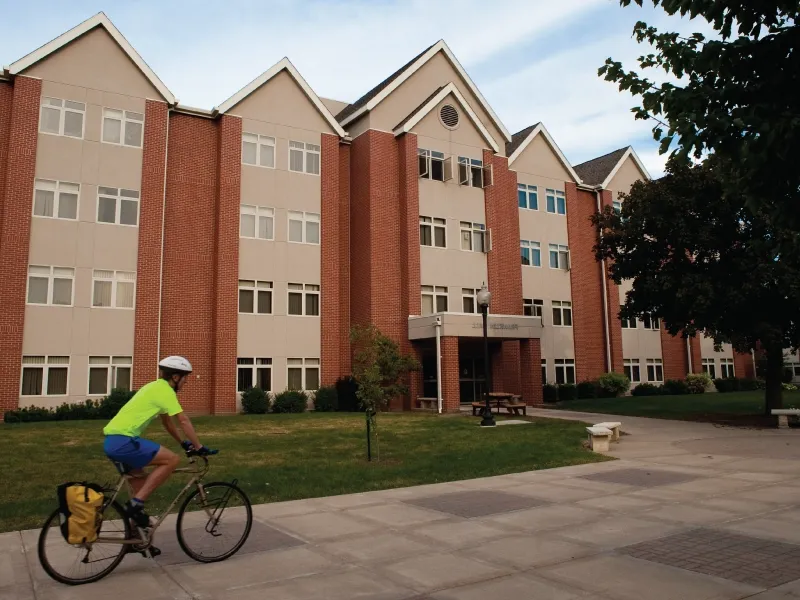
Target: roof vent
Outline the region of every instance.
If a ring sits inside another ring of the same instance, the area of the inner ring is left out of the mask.
[[[458,126],[459,118],[459,113],[451,104],[446,104],[440,108],[440,118],[443,124],[447,127],[452,129]]]

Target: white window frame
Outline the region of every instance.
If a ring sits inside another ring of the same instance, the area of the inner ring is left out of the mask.
[[[485,224],[474,222],[459,221],[460,236],[459,234],[460,243],[459,246],[461,251],[472,252],[479,252],[486,253],[490,250],[491,244],[491,240],[486,228]],[[470,239],[469,248],[464,248],[464,239],[463,232],[470,231]],[[475,250],[476,239],[482,240],[482,250]]]
[[[256,205],[250,205],[242,204],[240,207],[240,220],[239,235],[241,238],[262,240],[267,241],[274,241],[275,233],[275,208]],[[242,233],[242,217],[246,215],[254,217],[255,222],[254,227],[254,235],[250,236]],[[272,219],[272,237],[259,237],[261,219]]]
[[[69,395],[70,383],[70,357],[62,355],[23,355],[22,360],[22,368],[20,374],[20,397],[64,397]],[[41,368],[43,372],[42,375],[42,385],[40,394],[24,394],[23,390],[24,372],[26,368],[30,369],[35,368]],[[47,391],[49,380],[49,373],[51,368],[66,368],[67,372],[67,378],[64,394],[49,394]],[[42,363],[34,362],[26,362],[26,359],[43,359]],[[61,362],[60,359],[66,359],[66,362]]]
[[[240,280],[238,282],[238,292],[249,291],[253,292],[253,310],[250,312],[242,311],[241,304],[241,294],[239,293],[237,297],[238,308],[237,309],[239,314],[266,315],[270,315],[274,314],[274,297],[273,282],[261,280]],[[258,310],[259,302],[259,297],[261,293],[268,293],[270,297],[270,312],[261,312]]]
[[[566,216],[566,201],[565,192],[559,190],[551,189],[546,188],[545,193],[545,209],[548,214],[556,214],[560,216]],[[564,202],[564,213],[559,212],[558,207],[558,200],[563,198]],[[548,200],[549,197],[553,197],[554,201],[554,211],[549,211]]]
[[[480,314],[480,308],[477,302],[477,294],[480,289],[466,288],[462,288],[462,301],[461,306],[463,314]],[[464,305],[466,299],[471,299],[474,311],[470,312],[466,310]]]
[[[548,266],[552,269],[570,271],[570,251],[568,245],[560,244],[549,244]],[[552,260],[555,253],[557,266],[554,267]]]
[[[419,148],[418,151],[418,169],[420,178],[435,181],[445,182],[452,179],[452,157],[445,157],[444,153],[437,151]],[[442,179],[433,178],[433,161],[441,162]]]
[[[108,269],[92,269],[92,288],[91,309],[98,309],[135,310],[136,302],[136,271],[123,271]],[[98,281],[111,283],[111,306],[95,306],[95,295],[96,291],[95,284]],[[120,283],[133,283],[133,301],[132,306],[128,307],[124,306],[118,306],[117,300],[118,296],[118,288]],[[102,272],[108,272],[112,273],[112,277],[105,277],[98,274]]]
[[[251,370],[251,382],[256,385],[258,381],[259,370],[269,370],[269,389],[260,388],[265,392],[270,393],[273,391],[274,383],[273,359],[270,357],[237,357],[237,366],[236,389],[237,393],[241,394],[248,390],[239,390],[239,372],[242,370]],[[253,361],[250,363],[241,363],[238,361],[249,361]],[[254,384],[252,387],[256,387]]]
[[[442,218],[424,216],[420,215],[419,219],[420,229],[420,245],[426,247],[438,249],[447,249],[447,234],[446,219]],[[423,244],[422,228],[426,228],[430,230],[430,234],[431,244]],[[441,229],[444,235],[444,245],[440,246],[436,244],[436,237],[437,229]]]
[[[294,140],[290,140],[288,146],[288,171],[295,173],[302,173],[316,176],[320,176],[320,172],[315,173],[308,170],[308,155],[316,155],[318,158],[319,171],[321,171],[321,145]],[[302,171],[298,171],[291,168],[291,155],[292,151],[302,151],[303,163]]]
[[[561,301],[551,300],[551,304],[553,317],[553,321],[552,325],[555,327],[572,327],[573,325],[572,301]],[[566,318],[564,317],[568,314],[569,316],[569,324],[565,324]],[[556,319],[556,313],[560,314],[559,319]],[[555,321],[560,320],[560,324]]]
[[[540,317],[538,318],[543,319],[543,299],[529,299],[523,298],[523,316]],[[530,315],[525,314],[527,309],[530,309]]]
[[[538,186],[522,183],[518,183],[518,208],[522,210],[539,211],[538,192]],[[519,206],[519,192],[524,192],[526,199],[526,207]],[[531,208],[531,197],[532,193],[536,199],[536,208]]]
[[[242,134],[242,157],[241,161],[243,165],[253,166],[270,169],[275,169],[276,157],[276,138],[270,136],[244,132]],[[256,144],[256,163],[245,162],[244,143]],[[272,147],[272,165],[267,165],[261,164],[262,158],[262,146]]]
[[[520,243],[521,250],[520,254],[521,258],[521,263],[523,267],[530,267],[541,268],[541,245],[539,241],[521,240]],[[530,257],[530,264],[526,264],[522,261],[524,249],[528,249]],[[534,257],[538,252],[538,264],[535,264]]]
[[[643,328],[646,330],[656,331],[660,331],[661,327],[661,323],[660,318],[649,315],[645,315],[642,320]]]
[[[622,206],[622,201],[618,200],[613,200],[612,203],[612,209],[615,214],[620,215]]]
[[[54,135],[73,138],[74,139],[84,139],[85,135],[86,117],[86,103],[51,97],[43,97],[40,103],[39,122],[39,133],[47,135]],[[82,115],[81,132],[81,136],[75,136],[64,134],[65,120],[65,116],[68,112]],[[59,133],[45,131],[42,129],[44,109],[59,110]],[[52,104],[56,102],[60,104]]]
[[[133,111],[104,107],[102,119],[101,143],[134,148],[142,148],[143,144],[145,121],[145,114]],[[120,142],[109,141],[105,139],[106,123],[107,119],[120,121]],[[141,136],[138,144],[129,144],[125,143],[126,135],[126,130],[128,123],[136,123],[141,125]],[[108,113],[117,113],[115,116]],[[137,116],[142,118],[136,118]]]
[[[74,306],[75,284],[75,267],[67,267],[43,265],[29,265],[26,283],[26,304],[33,306],[43,306],[70,307]],[[43,303],[30,301],[30,285],[32,276],[34,278],[47,279],[47,301]],[[53,303],[54,289],[54,280],[71,280],[71,291],[69,304]],[[47,268],[48,273],[41,272]]]
[[[303,317],[320,318],[321,309],[320,284],[303,284],[290,281],[287,285],[287,304],[286,315],[292,317]],[[302,295],[302,314],[289,313],[289,299],[292,294],[298,294]],[[307,300],[308,296],[317,296],[318,315],[311,315],[307,313]],[[302,286],[302,288],[298,287],[291,286]]]
[[[555,381],[558,385],[565,384],[575,384],[576,382],[575,359],[555,359]],[[559,370],[563,371],[562,372],[563,381],[559,382]]]
[[[62,181],[42,179],[36,178],[34,184],[34,192],[32,202],[32,217],[43,219],[54,219],[72,221],[77,221],[80,208],[80,197],[81,185],[77,183]],[[42,191],[53,192],[53,216],[41,215],[37,215],[35,211],[37,191]],[[61,193],[68,194],[75,194],[77,197],[76,204],[75,217],[73,218],[58,216],[61,200]]]
[[[548,380],[547,369],[547,359],[543,358],[541,359],[542,379],[542,385],[546,385]]]
[[[663,359],[646,359],[646,368],[647,382],[656,383],[664,383]],[[651,375],[651,367],[652,369],[652,378]],[[659,370],[660,372],[660,380],[659,377]]]
[[[435,286],[423,285],[421,288],[422,304],[424,307],[424,301],[426,296],[431,298],[432,313],[426,313],[422,310],[423,315],[448,312],[449,308],[449,290],[447,286]],[[438,311],[438,299],[443,297],[446,307],[444,311]]]
[[[320,214],[316,213],[297,211],[288,211],[287,222],[287,241],[290,243],[320,245],[321,241],[321,231]],[[299,221],[302,225],[302,241],[298,241],[290,239],[291,233],[291,221]],[[319,242],[308,242],[308,223],[316,223],[318,232]]]
[[[623,363],[624,365],[624,373],[628,378],[631,383],[639,383],[642,381],[641,376],[641,368],[640,359],[636,358],[637,359],[624,359]],[[636,376],[634,378],[634,368]]]
[[[462,186],[483,189],[490,187],[493,183],[493,174],[492,165],[484,165],[482,160],[462,156],[458,156],[458,184]],[[477,185],[475,180],[476,170],[480,172],[481,181]],[[463,174],[461,167],[465,167]]]
[[[132,190],[121,188],[114,188],[98,185],[97,188],[96,213],[95,211],[96,223],[103,225],[113,225],[127,227],[139,227],[141,207],[141,192],[136,190]],[[114,222],[101,221],[99,218],[101,197],[110,198],[115,198],[115,218]],[[137,209],[136,214],[136,224],[121,223],[121,209],[123,200],[130,202],[135,201]],[[115,190],[115,194],[101,192],[101,190]],[[127,196],[122,193],[127,191]],[[136,193],[136,196],[131,195]]]
[[[637,319],[635,318],[627,319],[620,316],[621,329],[637,329]]]
[[[717,378],[716,365],[715,359],[711,358],[702,358],[702,369],[703,373],[707,374],[713,380]]]
[[[321,375],[320,360],[313,358],[287,358],[286,375],[287,389],[291,389],[289,386],[289,371],[292,369],[300,369],[302,382],[300,391],[315,391],[320,388],[307,389],[308,381],[308,370],[312,369],[317,369],[317,379],[321,384]]]
[[[735,378],[735,364],[733,359],[729,358],[722,358],[719,360],[720,364],[720,376],[722,379]]]
[[[129,369],[129,381],[132,387],[132,356],[100,356],[92,355],[87,358],[88,363],[87,374],[87,386],[86,388],[88,397],[100,397],[107,396],[113,389],[117,389],[118,369]],[[105,391],[101,393],[92,393],[90,389],[91,375],[92,369],[106,369],[106,382]],[[106,361],[101,363],[96,361],[103,359]],[[93,358],[95,362],[91,362]]]

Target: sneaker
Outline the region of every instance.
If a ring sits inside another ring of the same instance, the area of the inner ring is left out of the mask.
[[[143,505],[135,504],[130,501],[128,501],[125,506],[125,515],[130,519],[138,526],[142,528],[147,528],[151,526],[150,521],[150,517],[145,513]]]

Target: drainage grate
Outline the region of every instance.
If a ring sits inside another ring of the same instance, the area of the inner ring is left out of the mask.
[[[578,478],[601,482],[622,484],[641,487],[653,487],[681,483],[693,480],[698,478],[697,476],[676,472],[661,470],[635,469],[620,469],[618,470],[610,471],[581,476]]]

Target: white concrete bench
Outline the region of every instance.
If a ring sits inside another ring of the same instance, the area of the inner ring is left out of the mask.
[[[589,435],[588,437],[591,450],[595,452],[608,452],[610,448],[610,441],[613,435],[612,431],[606,427],[593,426],[585,428]]]
[[[438,409],[438,399],[434,398],[418,397],[417,400],[419,404],[419,408],[424,409],[430,410],[434,409]]]
[[[595,427],[605,428],[612,431],[612,441],[619,441],[620,437],[620,432],[621,422],[604,422],[602,423],[595,424]]]
[[[788,416],[792,415],[800,417],[800,409],[772,409],[771,414],[778,417],[778,428],[788,428]]]

